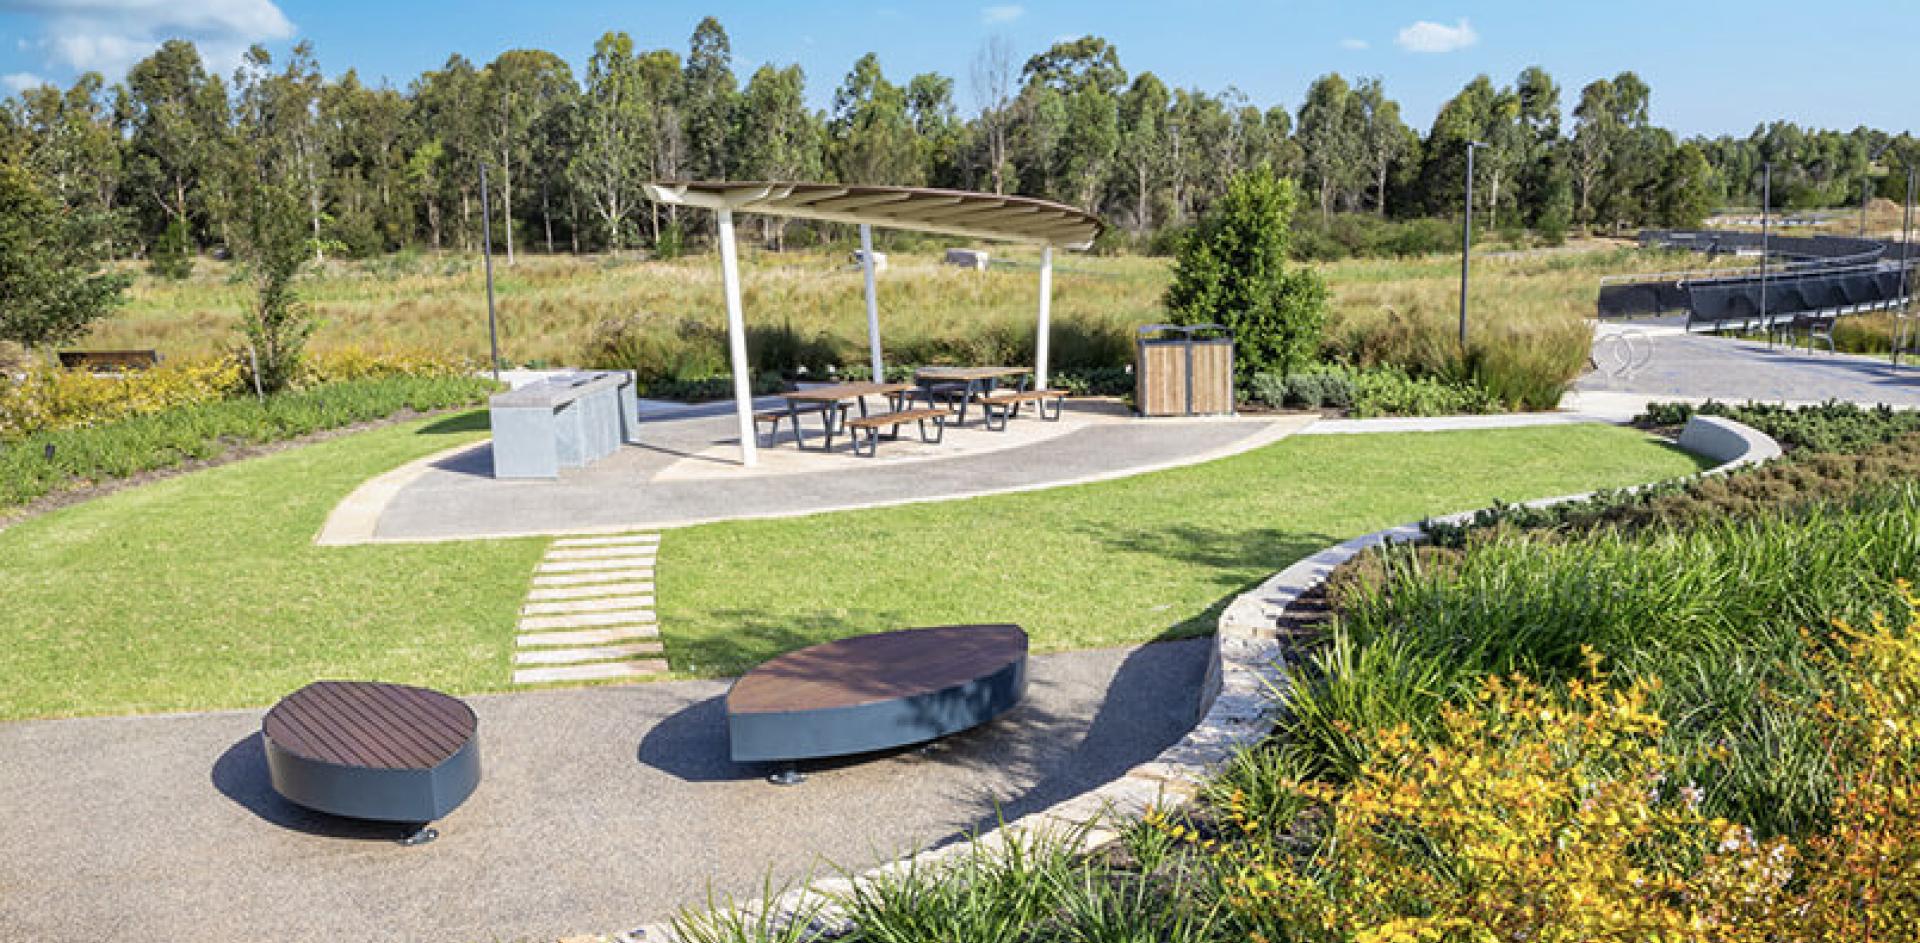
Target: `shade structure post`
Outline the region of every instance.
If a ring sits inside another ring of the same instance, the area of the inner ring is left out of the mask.
[[[746,336],[742,308],[739,270],[732,213],[729,208],[719,208],[717,212],[724,292],[727,312],[731,368],[734,382],[742,465],[752,467],[757,461],[751,383],[746,347]]]
[[[1036,338],[1035,389],[1048,389],[1048,382],[1050,325],[1050,306],[1051,296],[1053,247],[1049,244],[1042,248],[1039,279],[1039,301]]]
[[[878,315],[874,252],[872,242],[870,224],[861,223],[859,229],[870,350],[871,380],[877,383],[885,382],[885,378]]]

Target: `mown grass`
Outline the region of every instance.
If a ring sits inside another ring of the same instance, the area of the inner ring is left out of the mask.
[[[1354,532],[1487,501],[1642,481],[1693,470],[1693,461],[1633,431],[1602,426],[1402,436],[1296,437],[1222,463],[1049,492],[789,520],[711,525],[665,535],[659,592],[662,627],[676,671],[721,675],[810,641],[913,624],[1012,620],[1027,625],[1039,650],[1115,645],[1207,630],[1207,617],[1228,596],[1301,555]],[[34,518],[0,532],[0,719],[258,706],[316,678],[373,677],[466,693],[507,688],[514,622],[543,540],[317,548],[311,539],[338,500],[371,475],[484,434],[484,415],[478,412],[362,433],[137,488]]]
[[[476,412],[371,431],[159,482],[56,511],[0,532],[0,719],[149,712],[265,704],[312,679],[373,677],[460,692],[504,687],[515,618],[544,541],[526,540],[467,544],[316,547],[311,540],[336,502],[367,478],[406,461],[485,436],[485,413]]]
[[[1031,493],[785,520],[733,522],[690,528],[664,536],[658,588],[663,635],[675,669],[700,674],[734,673],[776,653],[823,640],[905,626],[1009,621],[1026,627],[1038,652],[1129,643],[1209,633],[1221,606],[1236,594],[1308,553],[1362,532],[1501,499],[1521,499],[1656,480],[1698,470],[1694,459],[1638,432],[1601,425],[1383,436],[1297,436],[1234,458],[1123,480]]]

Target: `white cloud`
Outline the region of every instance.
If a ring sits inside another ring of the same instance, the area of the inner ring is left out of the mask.
[[[47,83],[44,79],[32,73],[26,71],[0,75],[0,87],[4,87],[9,92],[18,93],[39,87]]]
[[[238,64],[246,48],[254,43],[291,38],[295,28],[273,0],[5,0],[0,0],[0,12],[22,14],[40,21],[41,33],[30,45],[42,51],[50,64],[81,70],[96,70],[114,79],[168,38],[193,40],[210,68],[224,71]]]
[[[1354,38],[1341,39],[1339,45],[1342,49],[1358,51],[1369,49],[1369,44],[1366,40]]]
[[[1475,45],[1479,38],[1466,18],[1461,18],[1455,27],[1429,21],[1419,21],[1401,30],[1396,37],[1396,45],[1408,51],[1422,53],[1448,53]]]
[[[1022,17],[1026,11],[1023,6],[1015,4],[1001,4],[982,7],[981,14],[983,22],[989,25],[1009,23]]]

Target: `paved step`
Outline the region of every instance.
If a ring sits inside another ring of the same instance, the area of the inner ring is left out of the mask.
[[[656,641],[650,642],[556,649],[538,649],[516,653],[514,659],[515,664],[542,665],[565,664],[631,658],[642,655],[663,655],[663,645]]]
[[[522,611],[523,615],[548,615],[587,612],[597,612],[651,608],[655,603],[652,595],[628,595],[552,602],[530,602],[524,605]]]
[[[597,537],[560,538],[553,541],[552,546],[556,548],[593,547],[639,545],[658,545],[660,538],[657,534],[648,534],[644,535],[625,535]]]
[[[620,557],[645,557],[651,560],[657,551],[652,545],[645,546],[623,546],[549,549],[545,555],[547,561],[602,559]]]
[[[530,602],[583,599],[616,595],[650,595],[655,588],[652,581],[630,581],[549,588],[536,588],[529,591],[527,598]]]
[[[668,672],[668,665],[663,659],[578,665],[569,665],[515,670],[513,674],[513,682],[520,684],[526,684],[630,678],[644,678]]]
[[[615,581],[634,580],[652,580],[654,570],[650,567],[645,567],[576,573],[565,573],[537,575],[533,578],[533,586],[538,587],[575,586]]]
[[[516,645],[523,648],[538,646],[589,646],[637,640],[658,638],[658,629],[651,625],[630,625],[620,627],[522,634],[516,637]]]
[[[616,570],[645,567],[650,569],[654,564],[655,558],[651,555],[642,557],[628,556],[617,558],[590,560],[563,560],[541,563],[536,572],[546,574]]]
[[[566,629],[657,622],[653,610],[636,608],[617,611],[581,613],[545,616],[531,616],[520,618],[518,628],[522,631],[537,631],[557,629]]]

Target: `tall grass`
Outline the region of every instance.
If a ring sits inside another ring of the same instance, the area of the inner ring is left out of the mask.
[[[1386,581],[1348,589],[1329,645],[1314,657],[1314,679],[1300,689],[1286,736],[1306,746],[1309,757],[1324,768],[1351,773],[1362,749],[1352,732],[1401,724],[1430,732],[1440,703],[1466,695],[1486,676],[1518,672],[1546,680],[1573,678],[1586,669],[1589,649],[1625,677],[1662,680],[1657,702],[1670,724],[1669,749],[1684,758],[1715,810],[1767,832],[1801,832],[1818,822],[1832,787],[1821,745],[1801,712],[1782,709],[1787,702],[1808,705],[1829,687],[1812,649],[1831,617],[1866,623],[1872,601],[1891,605],[1890,581],[1920,575],[1920,486],[1908,484],[1842,506],[1820,505],[1772,515],[1627,534],[1604,530],[1571,542],[1507,532],[1456,556],[1398,548],[1385,553]]]
[[[1698,264],[1700,260],[1589,245],[1589,251],[1484,256],[1476,262],[1467,351],[1457,345],[1458,259],[1451,255],[1321,264],[1333,297],[1323,352],[1361,365],[1395,363],[1418,375],[1478,381],[1511,407],[1551,407],[1566,382],[1584,369],[1594,295],[1600,275]],[[725,367],[719,267],[712,254],[653,261],[631,258],[523,255],[515,265],[495,268],[503,354],[513,362],[638,367],[651,378],[682,379]],[[996,246],[996,265],[984,273],[944,266],[934,251],[895,250],[879,282],[882,328],[889,362],[1021,362],[1032,358],[1037,289],[1033,251]],[[372,345],[423,347],[483,358],[487,349],[485,294],[477,257],[412,253],[365,262],[332,262],[300,286],[322,324],[312,343],[316,349]],[[842,254],[825,250],[777,252],[749,250],[742,262],[744,303],[757,372],[864,363],[866,336],[861,272]],[[1166,319],[1160,301],[1170,277],[1166,258],[1071,255],[1057,259],[1053,304],[1052,363],[1068,371],[1115,367],[1131,362],[1134,328]],[[249,296],[224,263],[206,262],[182,283],[139,276],[123,314],[99,326],[87,343],[98,346],[156,348],[173,357],[224,350]]]

